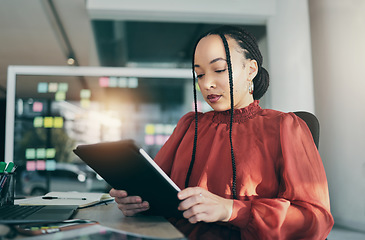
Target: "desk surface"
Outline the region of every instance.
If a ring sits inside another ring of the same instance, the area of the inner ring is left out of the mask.
[[[86,219],[98,221],[101,225],[107,227],[125,231],[144,235],[164,239],[185,239],[184,235],[176,229],[173,225],[168,222],[165,218],[157,216],[145,216],[125,217],[122,213],[117,207],[116,203],[109,203],[106,205],[100,205],[82,209],[78,209],[76,214],[72,218],[79,219]],[[25,239],[25,236],[18,235],[15,239]]]
[[[125,217],[122,213],[117,207],[116,203],[110,203],[107,205],[101,205],[83,209],[79,209],[74,218],[87,219],[94,220],[98,221],[101,225],[108,227],[126,231],[145,235],[150,236],[162,238],[184,238],[184,235],[176,229],[173,225],[168,222],[165,218],[156,216],[147,216]]]

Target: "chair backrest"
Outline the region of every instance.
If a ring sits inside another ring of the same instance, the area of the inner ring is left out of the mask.
[[[295,114],[303,120],[305,121],[312,134],[313,139],[315,144],[318,150],[319,144],[320,125],[317,117],[313,114],[308,112],[302,111],[298,111],[296,112],[292,112]]]
[[[305,121],[307,125],[310,130],[315,144],[318,150],[319,144],[319,140],[320,126],[319,121],[315,115],[311,113],[303,111],[298,111],[296,112],[292,112],[295,114],[303,120]],[[328,238],[324,239],[327,240]]]

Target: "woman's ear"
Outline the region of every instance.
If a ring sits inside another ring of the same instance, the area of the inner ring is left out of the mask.
[[[257,75],[258,69],[258,65],[256,60],[249,60],[248,64],[247,64],[249,72],[249,78],[248,76],[249,81],[252,81],[255,77]]]

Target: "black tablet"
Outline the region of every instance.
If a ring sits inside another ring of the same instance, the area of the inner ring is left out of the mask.
[[[176,197],[180,189],[165,173],[142,148],[138,147],[133,140],[121,140],[123,141],[107,142],[78,146],[72,151],[77,155],[87,164],[99,174],[113,188],[122,190],[126,190],[129,196],[140,196],[144,201],[148,201],[150,205],[150,209],[144,213],[148,214],[164,216],[165,217],[175,217],[182,216],[182,212],[177,210],[180,200]]]

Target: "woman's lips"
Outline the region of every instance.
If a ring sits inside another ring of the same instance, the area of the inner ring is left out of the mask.
[[[221,97],[221,95],[217,95],[211,94],[212,95],[208,95],[207,98],[211,103],[214,103],[218,101]]]

